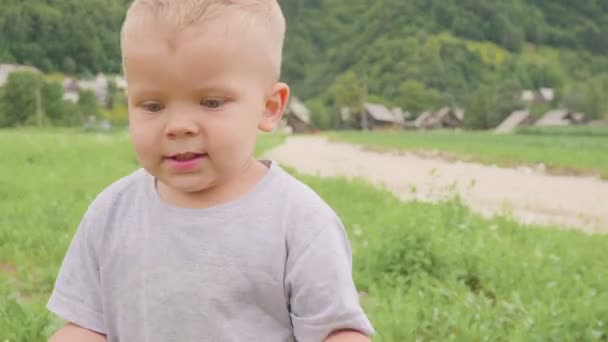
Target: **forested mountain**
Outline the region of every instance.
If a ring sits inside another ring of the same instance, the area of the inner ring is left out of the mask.
[[[319,113],[315,119],[321,123],[338,106],[360,98],[401,106],[414,112],[444,104],[470,106],[491,96],[485,106],[512,107],[513,95],[523,89],[550,87],[557,89],[558,100],[597,116],[608,109],[602,95],[608,91],[608,0],[504,0],[280,0],[288,21],[288,33],[285,52],[283,78],[291,84],[295,94],[304,99]],[[68,73],[120,72],[119,32],[128,0],[0,0],[0,62],[14,62],[34,65],[45,71],[60,71]]]

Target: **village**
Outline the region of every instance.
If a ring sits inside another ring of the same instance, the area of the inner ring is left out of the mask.
[[[344,107],[340,111],[341,122],[346,122],[356,117],[359,123],[357,128],[364,131],[381,131],[386,130],[397,131],[401,130],[414,131],[419,130],[462,129],[466,113],[463,108],[445,106],[436,111],[429,110],[421,113],[417,116],[399,107],[391,108],[379,103],[364,103],[361,111],[353,113],[352,109]],[[588,124],[603,124],[603,121],[589,121],[584,113],[573,112],[564,108],[558,108],[547,111],[539,118],[535,119],[531,113],[530,109],[523,109],[514,111],[493,130],[497,133],[509,133],[521,127],[530,126],[544,127],[549,126],[564,126]],[[302,101],[292,95],[282,127],[283,132],[300,134],[313,133],[317,130],[311,123],[311,112]],[[530,90],[523,91],[520,100],[528,106],[540,103],[550,104],[554,99],[554,90],[549,88],[542,88],[536,91]]]
[[[337,113],[342,123],[355,121],[357,124],[353,127],[343,126],[347,129],[356,129],[364,131],[400,131],[451,130],[462,129],[466,114],[466,110],[462,108],[447,106],[442,107],[438,110],[428,110],[421,113],[414,113],[399,107],[391,108],[379,103],[364,102],[360,110],[344,107]],[[509,133],[521,127],[530,126],[563,126],[589,124],[601,124],[601,121],[589,121],[584,113],[573,112],[565,108],[557,108],[549,110],[538,118],[533,117],[529,108],[535,104],[552,104],[555,99],[555,91],[551,88],[543,88],[536,90],[522,90],[520,101],[527,107],[513,112],[507,117],[493,130],[497,133]],[[93,79],[79,79],[71,77],[64,78],[62,82],[63,100],[74,104],[78,103],[80,91],[87,90],[92,91],[101,105],[108,103],[108,98],[111,85],[119,92],[126,92],[127,82],[122,75],[107,75],[99,72]],[[292,95],[279,129],[280,132],[290,134],[309,134],[319,131],[312,122],[312,112],[298,96]],[[30,66],[10,64],[0,64],[0,88],[5,84],[10,73],[22,71],[41,73],[38,69]],[[96,125],[103,129],[109,129],[111,125],[107,119],[87,116],[82,124],[86,126]]]

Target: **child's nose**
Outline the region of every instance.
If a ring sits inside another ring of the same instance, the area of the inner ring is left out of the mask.
[[[166,127],[166,136],[171,139],[198,135],[200,131],[199,125],[193,120],[183,117],[173,117],[168,123]]]

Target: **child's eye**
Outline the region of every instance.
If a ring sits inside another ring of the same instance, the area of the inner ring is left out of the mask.
[[[151,112],[158,112],[164,109],[164,107],[162,104],[155,102],[150,102],[142,104],[142,106],[146,111]]]
[[[216,109],[224,105],[225,101],[224,99],[216,98],[212,98],[210,99],[206,99],[201,101],[201,105],[212,109]]]

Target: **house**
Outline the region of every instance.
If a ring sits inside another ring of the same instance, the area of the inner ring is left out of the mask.
[[[537,126],[565,126],[575,124],[581,124],[585,122],[585,115],[582,113],[574,113],[569,111],[565,109],[556,109],[548,112],[541,117],[535,124]]]
[[[457,128],[463,125],[464,119],[464,111],[458,108],[444,107],[438,111],[435,115],[436,119],[440,125],[440,128]]]
[[[106,76],[106,75],[99,73],[94,80],[79,80],[72,78],[67,78],[63,80],[64,97],[63,95],[64,100],[77,103],[79,99],[79,91],[84,90],[90,90],[94,92],[101,106],[106,106],[109,94],[109,85],[111,81],[113,81],[117,89],[123,91],[127,90],[127,81],[123,76],[119,75]]]
[[[392,109],[392,111],[395,116],[398,120],[403,122],[403,125],[402,125],[404,129],[415,129],[414,125],[413,116],[408,110],[404,112],[402,108],[398,107]]]
[[[350,108],[346,107],[341,107],[340,110],[340,118],[342,122],[346,122],[350,120],[352,115],[351,112]]]
[[[543,102],[547,103],[548,102],[552,102],[555,98],[555,93],[554,89],[550,88],[541,88],[537,90],[523,90],[521,96],[521,100],[526,103],[530,104],[536,102],[542,103]]]
[[[79,96],[78,92],[64,92],[63,96],[62,97],[64,101],[70,102],[74,104],[77,104],[79,100]]]
[[[363,130],[394,129],[401,129],[405,123],[403,115],[397,115],[386,107],[384,105],[371,103],[364,103],[362,112],[360,116],[360,125]]]
[[[446,106],[435,112],[428,111],[421,114],[414,122],[414,126],[419,129],[435,129],[456,128],[461,127],[464,121],[464,112],[462,109],[449,107]]]
[[[108,101],[109,89],[109,82],[108,77],[101,73],[99,73],[94,80],[79,80],[72,78],[68,78],[64,79],[63,83],[64,97],[63,95],[64,100],[77,103],[79,99],[79,92],[82,90],[90,90],[95,94],[100,105],[105,107]],[[126,87],[126,81],[122,82],[120,77],[116,77],[115,81],[118,89],[123,89],[122,86]]]
[[[311,122],[311,114],[308,108],[304,104],[304,103],[297,98],[292,96],[285,111],[286,125],[290,127],[292,133],[312,133],[316,131]]]
[[[509,133],[515,130],[516,128],[533,124],[534,120],[529,111],[527,110],[518,110],[509,115],[495,130],[496,133]]]
[[[94,92],[101,106],[106,106],[107,101],[108,97],[108,81],[107,77],[103,74],[99,73],[94,80],[87,80],[77,81],[79,90],[90,90]]]
[[[540,88],[538,92],[538,99],[543,102],[550,102],[554,100],[555,98],[555,94],[554,89],[550,88]]]
[[[126,79],[122,76],[120,75],[118,75],[114,77],[114,81],[116,85],[117,88],[124,91],[125,90],[127,89],[127,83]]]
[[[534,91],[532,90],[523,90],[521,95],[521,99],[523,102],[530,103],[535,101],[536,97],[536,95]]]
[[[414,120],[414,128],[421,129],[419,128],[424,128],[431,119],[434,114],[432,111],[426,111],[422,113]]]
[[[79,86],[77,80],[72,78],[68,78],[64,79],[62,84],[64,92],[63,99],[70,102],[74,103],[78,103],[79,99]]]
[[[409,111],[405,111],[405,113],[402,108],[398,107],[396,107],[391,110],[394,116],[399,120],[404,122],[407,120],[411,119],[412,117],[411,113]]]
[[[12,64],[0,64],[0,87],[4,86],[8,80],[9,75],[13,72],[30,71],[28,72],[40,73],[40,71],[36,68],[31,66]]]

